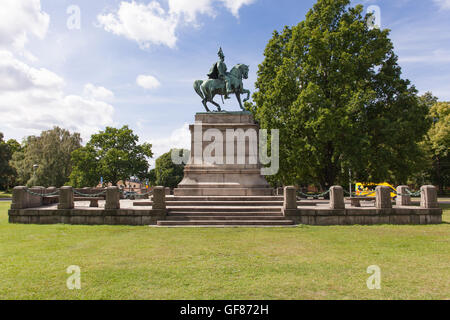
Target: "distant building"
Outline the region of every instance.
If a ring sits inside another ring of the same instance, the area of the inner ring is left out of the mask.
[[[142,190],[147,188],[146,184],[136,179],[131,179],[133,180],[128,180],[124,182],[120,180],[117,184],[118,187],[126,191],[141,193]],[[112,186],[112,184],[110,183],[106,184],[103,185],[107,187]],[[102,187],[102,184],[98,183],[100,184],[96,187]]]

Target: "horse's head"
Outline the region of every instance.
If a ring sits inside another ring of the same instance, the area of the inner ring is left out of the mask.
[[[241,71],[242,75],[244,79],[248,79],[249,67],[248,65],[243,64],[242,63],[239,67]]]
[[[239,78],[248,79],[249,67],[248,65],[243,64],[239,64],[232,68],[233,69],[229,72],[232,74],[236,77]]]

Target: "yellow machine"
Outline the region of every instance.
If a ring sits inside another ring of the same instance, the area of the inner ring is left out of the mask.
[[[396,195],[396,190],[393,186],[388,183],[384,182],[385,183],[356,183],[356,195],[359,196],[371,197],[375,197],[376,193],[375,190],[377,186],[388,186],[391,190],[391,198],[396,198],[397,194]]]

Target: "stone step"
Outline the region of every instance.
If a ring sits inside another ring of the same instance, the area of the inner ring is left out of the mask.
[[[176,221],[161,220],[157,222],[157,226],[291,226],[295,223],[291,220],[279,220],[275,221],[271,220],[226,220],[228,221],[220,220],[214,220]]]
[[[281,212],[282,207],[276,206],[219,206],[221,207],[215,206],[176,206],[174,207],[168,207],[168,212]]]
[[[259,206],[266,207],[266,206],[273,207],[277,206],[282,208],[283,204],[283,201],[166,201],[166,206],[170,207],[173,206],[253,206],[255,207]]]
[[[216,217],[233,216],[244,216],[263,217],[267,217],[265,216],[272,217],[276,216],[279,217],[284,217],[281,211],[272,211],[263,212],[265,211],[253,212],[249,211],[245,212],[239,211],[232,212],[228,211],[221,212],[207,211],[170,211],[169,209],[168,217],[173,217],[196,216]]]
[[[167,196],[165,201],[236,201],[240,202],[253,201],[283,201],[283,196]]]
[[[259,216],[254,215],[250,216],[238,216],[234,215],[214,216],[209,216],[203,215],[199,216],[187,215],[183,216],[179,215],[175,216],[167,216],[166,221],[190,221],[221,220],[227,221],[228,220],[256,220],[275,221],[286,220],[284,216],[280,215],[281,216],[267,216],[269,215]]]
[[[199,183],[195,185],[196,187],[192,188],[185,186],[174,189],[174,195],[177,196],[273,196],[273,189],[269,188],[244,188],[226,187],[226,184],[223,184],[223,187],[218,187],[218,183],[213,183],[205,184]]]
[[[152,201],[135,201],[134,203],[133,201],[133,206],[139,207],[141,206],[150,207],[154,204],[153,203]]]

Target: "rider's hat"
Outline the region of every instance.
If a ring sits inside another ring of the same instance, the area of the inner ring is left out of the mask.
[[[222,49],[221,46],[218,52],[219,57],[224,57],[224,54]]]

